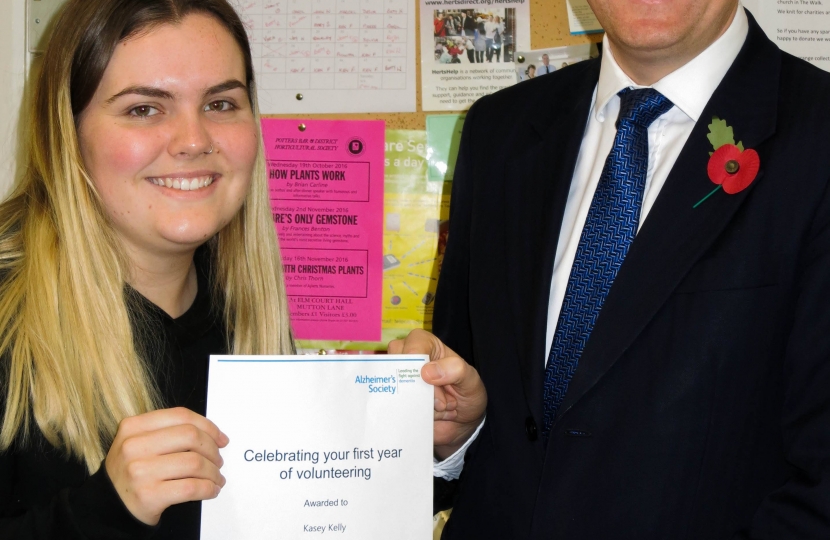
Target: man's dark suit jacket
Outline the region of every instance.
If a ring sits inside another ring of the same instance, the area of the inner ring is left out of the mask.
[[[629,251],[599,317],[545,447],[540,436],[546,317],[553,263],[565,204],[599,72],[599,61],[587,61],[479,100],[466,118],[454,184],[449,243],[440,279],[435,319],[435,334],[477,368],[489,393],[486,424],[468,453],[444,539],[813,539],[830,539],[830,176],[830,75],[778,50],[750,17],[750,31],[743,49],[708,104]],[[752,186],[735,196],[719,191],[695,210],[692,206],[715,187],[706,174],[712,147],[706,136],[713,115],[725,119],[741,142],[760,153],[761,169]]]

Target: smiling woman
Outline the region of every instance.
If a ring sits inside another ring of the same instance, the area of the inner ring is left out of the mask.
[[[69,0],[56,24],[34,92],[23,181],[0,211],[0,538],[199,538],[199,501],[217,496],[224,482],[218,450],[229,442],[219,428],[204,418],[208,355],[232,352],[239,354],[289,353],[293,351],[279,253],[269,205],[250,51],[244,27],[226,0]]]
[[[193,302],[192,294],[169,296],[159,291],[159,270],[174,264],[182,271],[192,266],[193,250],[227,225],[239,210],[249,188],[259,146],[257,124],[249,97],[242,51],[228,31],[211,16],[196,13],[186,16],[180,24],[159,26],[118,43],[93,95],[77,116],[79,144],[84,163],[112,225],[133,266],[132,285],[171,315],[178,315]]]

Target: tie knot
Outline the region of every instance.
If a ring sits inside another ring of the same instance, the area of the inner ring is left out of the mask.
[[[657,91],[651,88],[631,90],[627,88],[618,93],[621,101],[618,119],[618,126],[625,122],[640,126],[647,129],[657,118],[671,109],[673,105],[671,101]]]

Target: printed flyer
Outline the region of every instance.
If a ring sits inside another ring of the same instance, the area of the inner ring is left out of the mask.
[[[265,143],[272,212],[281,247],[294,334],[301,339],[359,340],[379,340],[381,336],[380,313],[381,308],[384,139],[384,123],[380,121],[308,121],[263,119],[262,124]]]
[[[516,79],[512,65],[516,51],[530,49],[530,23],[529,0],[506,0],[496,3],[467,0],[420,0],[420,16],[423,111],[465,110],[479,98],[515,84]]]
[[[813,64],[826,71],[830,71],[830,0],[779,0],[775,2],[768,0],[743,0],[742,4],[754,15],[767,36],[783,50]]]
[[[209,373],[207,415],[231,440],[221,451],[227,483],[217,498],[202,504],[201,540],[295,540],[321,536],[365,540],[424,540],[432,537],[432,491],[433,389],[420,378],[420,369],[428,357],[411,355],[373,356],[211,356]]]
[[[566,4],[569,22],[570,33],[573,35],[578,35],[602,32],[603,30],[600,24],[586,0],[566,0]]]

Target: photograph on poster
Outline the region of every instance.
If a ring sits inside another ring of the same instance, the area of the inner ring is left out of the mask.
[[[480,0],[420,0],[420,31],[422,98],[424,111],[464,111],[479,98],[517,83],[513,64],[517,50],[530,50],[530,14],[528,0],[503,0],[499,2]]]
[[[516,39],[516,8],[486,9],[434,10],[433,35],[435,50],[434,61],[439,64],[474,64],[506,62],[512,61]]]
[[[599,50],[597,44],[580,45],[516,52],[514,65],[515,65],[517,80],[522,81],[538,77],[587,59],[599,57]]]

